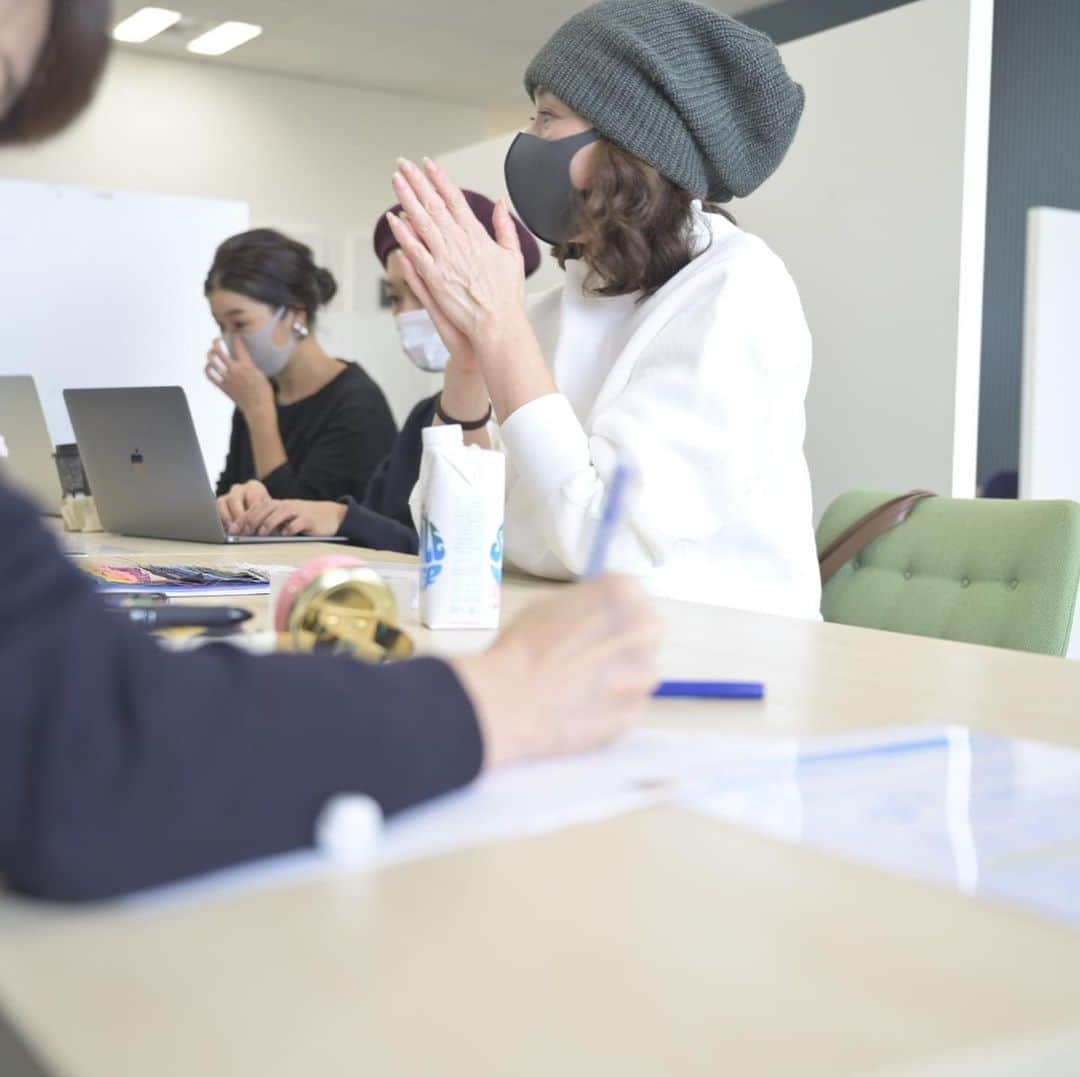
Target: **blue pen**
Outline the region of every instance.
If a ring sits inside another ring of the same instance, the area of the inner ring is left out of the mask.
[[[711,700],[758,700],[764,698],[764,684],[759,682],[687,681],[664,681],[654,693],[654,698],[706,699]]]
[[[631,474],[628,466],[620,463],[615,469],[609,483],[606,500],[596,530],[585,574],[586,578],[596,578],[604,573],[606,565],[608,552],[615,530],[620,522],[625,492]]]
[[[615,532],[620,522],[625,494],[631,475],[630,467],[621,463],[616,466],[609,484],[606,499],[594,538],[585,576],[591,579],[602,575],[605,570],[609,548]],[[654,698],[708,699],[712,700],[759,699],[764,698],[764,685],[759,682],[669,681],[662,683],[654,693]]]

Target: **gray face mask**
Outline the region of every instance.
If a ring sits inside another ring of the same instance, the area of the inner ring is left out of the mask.
[[[589,130],[557,140],[548,140],[526,133],[517,134],[505,158],[505,176],[508,190],[516,211],[530,231],[544,242],[555,244],[568,242],[577,234],[576,189],[571,181],[570,166],[577,151],[601,138],[595,130]]]
[[[284,345],[276,345],[272,335],[287,313],[287,308],[282,307],[262,329],[254,333],[240,334],[255,366],[269,378],[274,378],[281,373],[291,358],[298,343],[297,338],[292,333]],[[236,359],[232,336],[225,336],[225,342],[231,356]]]

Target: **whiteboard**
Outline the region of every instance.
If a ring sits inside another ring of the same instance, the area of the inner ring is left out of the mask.
[[[1028,215],[1026,301],[1020,463],[1020,497],[1040,499],[1080,499],[1080,425],[1075,418],[1080,397],[1080,212],[1049,208],[1033,208]]]
[[[243,203],[130,193],[113,193],[17,181],[0,181],[0,282],[5,330],[0,357],[0,374],[32,374],[36,380],[54,444],[74,440],[62,395],[64,388],[181,385],[186,391],[211,479],[216,481],[227,447],[232,404],[204,378],[205,354],[217,330],[203,296],[203,284],[216,247],[225,239],[248,228],[249,210]]]

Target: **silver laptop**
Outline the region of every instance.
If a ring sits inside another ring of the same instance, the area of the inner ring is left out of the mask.
[[[227,536],[220,519],[184,391],[178,387],[64,390],[64,396],[100,519],[106,531],[135,536],[207,543],[335,542],[344,540],[305,536]]]
[[[61,486],[53,455],[53,446],[36,386],[31,376],[2,376],[0,380],[0,433],[7,447],[8,457],[0,460],[0,474],[34,501],[44,514],[59,516],[61,504]]]

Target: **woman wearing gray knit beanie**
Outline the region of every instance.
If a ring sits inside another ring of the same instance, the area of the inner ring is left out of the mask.
[[[496,212],[496,241],[477,225],[458,189],[434,162],[401,162],[392,182],[407,215],[389,221],[405,257],[407,280],[432,316],[451,355],[437,421],[472,423],[471,441],[490,445],[494,433],[478,422],[493,411],[508,465],[507,561],[538,575],[562,579],[582,575],[605,494],[618,463],[629,466],[637,486],[607,566],[644,577],[654,592],[669,597],[812,618],[819,617],[820,589],[813,531],[810,484],[803,448],[811,343],[796,288],[783,265],[761,240],[740,230],[717,204],[752,193],[779,166],[796,133],[805,100],[769,38],[690,0],[602,0],[568,20],[532,60],[524,80],[536,114],[506,155],[506,180],[518,215],[552,250],[567,275],[563,286],[526,302],[517,236],[505,204]]]

